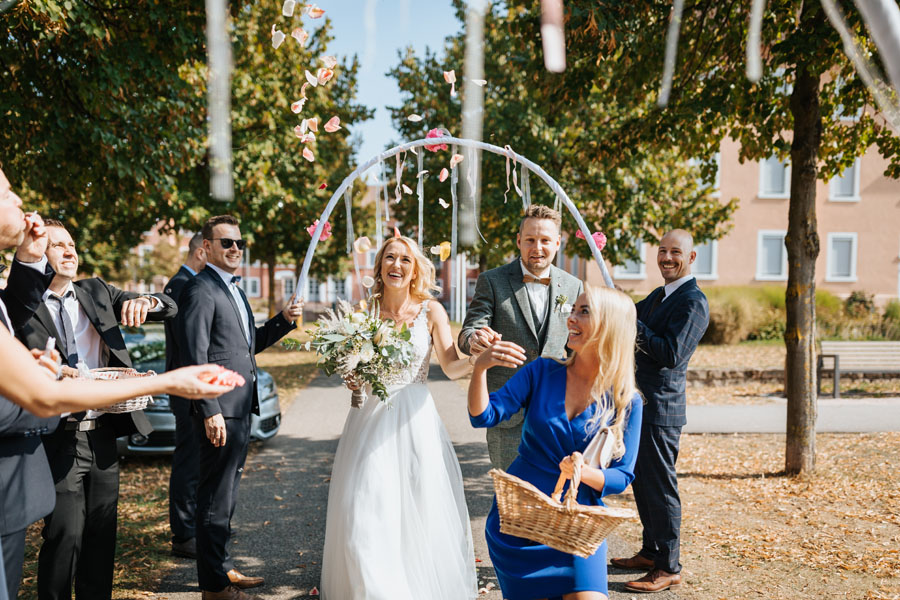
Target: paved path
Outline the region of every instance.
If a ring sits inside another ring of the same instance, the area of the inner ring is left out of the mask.
[[[325,510],[333,457],[349,406],[349,395],[336,378],[317,377],[299,396],[285,415],[279,435],[257,449],[248,461],[242,481],[238,506],[233,521],[235,531],[233,552],[239,569],[249,574],[265,576],[268,584],[254,591],[267,600],[308,598],[310,590],[319,583],[325,528]],[[463,474],[475,545],[479,585],[496,584],[483,535],[484,522],[492,501],[492,484],[487,473],[490,468],[483,431],[471,428],[466,415],[463,392],[459,385],[446,379],[436,366],[432,366],[430,387],[441,415],[454,443]],[[177,558],[178,566],[161,582],[156,599],[199,600],[195,562]],[[621,592],[623,583],[634,576],[611,572],[611,599],[632,598]],[[616,539],[611,539],[612,555],[626,555]],[[479,598],[501,600],[501,594],[495,589]],[[673,600],[676,594],[666,593],[654,596],[657,600]]]

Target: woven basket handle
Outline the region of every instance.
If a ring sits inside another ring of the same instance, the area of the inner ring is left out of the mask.
[[[566,507],[571,508],[577,505],[577,493],[581,479],[581,473],[584,462],[583,455],[579,452],[575,452],[570,456],[573,460],[573,470],[572,483],[569,488],[566,495]],[[551,495],[552,499],[558,502],[560,501],[562,490],[567,480],[566,476],[561,473],[555,487],[553,494]]]

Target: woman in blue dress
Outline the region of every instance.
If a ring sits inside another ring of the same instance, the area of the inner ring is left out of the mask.
[[[612,464],[604,469],[584,466],[577,500],[583,505],[603,505],[602,496],[623,492],[632,481],[641,428],[642,400],[636,389],[634,373],[636,318],[634,302],[625,294],[609,288],[587,287],[577,300],[567,322],[569,331],[568,346],[574,353],[565,363],[540,357],[519,370],[500,391],[488,395],[485,371],[493,366],[519,367],[526,358],[516,343],[498,341],[476,359],[468,396],[468,409],[473,427],[492,427],[526,407],[519,455],[507,471],[551,494],[561,472],[572,478],[572,453],[584,451],[599,427],[610,425],[616,441]],[[486,521],[486,541],[505,598],[511,600],[557,599],[570,600],[598,600],[607,597],[606,542],[588,559],[554,550],[548,546],[500,532],[496,500]]]

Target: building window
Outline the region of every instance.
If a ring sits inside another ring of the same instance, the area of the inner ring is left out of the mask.
[[[763,281],[782,281],[787,279],[787,253],[784,241],[786,231],[773,231],[768,230],[758,232],[758,245],[756,279]]]
[[[320,283],[314,278],[310,278],[308,281],[308,290],[309,288],[308,300],[311,302],[321,302],[321,296]],[[287,284],[286,287],[287,290]]]
[[[853,282],[857,280],[856,273],[857,251],[857,233],[829,233],[827,237],[828,244],[826,281],[833,282]]]
[[[857,158],[853,165],[845,169],[843,173],[832,178],[829,184],[829,200],[839,202],[860,202],[859,189],[860,159]]]
[[[790,165],[773,156],[760,162],[759,198],[790,198]]]
[[[347,292],[346,280],[343,278],[338,278],[336,279],[329,279],[329,287],[331,291],[332,301],[340,300],[349,300]]]
[[[692,266],[692,272],[698,280],[712,280],[717,279],[717,241],[713,240],[709,242],[695,246],[696,256],[695,260]]]
[[[261,296],[261,292],[260,279],[257,277],[244,277],[241,281],[241,286],[247,296],[251,298],[257,298]]]
[[[377,254],[377,250],[368,250],[365,255],[365,263],[362,268],[373,268],[375,265],[375,259]]]
[[[637,246],[639,254],[639,260],[628,260],[622,265],[616,266],[614,270],[614,277],[620,279],[646,279],[645,266],[645,245],[642,239],[637,239],[632,242]]]

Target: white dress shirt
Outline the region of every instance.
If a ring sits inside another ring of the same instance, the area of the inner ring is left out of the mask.
[[[539,283],[526,283],[525,287],[538,320],[537,326],[539,327],[545,319],[550,292],[550,286]],[[520,259],[520,264],[523,274],[533,277],[542,278],[549,278],[550,274],[550,269],[549,265],[540,275],[535,275],[527,269]]]
[[[20,264],[37,270],[42,273],[45,271],[47,264],[47,259],[44,255],[39,261],[31,263],[27,263],[13,259]],[[0,300],[0,309],[4,322],[10,326],[10,333],[13,333],[12,329],[13,325],[10,321],[7,308],[1,297]]]
[[[228,288],[236,303],[240,314],[248,346],[250,345],[249,316],[245,302],[240,290],[232,280],[235,276],[210,263],[206,264],[216,272],[222,279]]]
[[[661,302],[664,301],[682,285],[695,277],[691,273],[685,276],[665,285],[664,288],[664,296]]]

